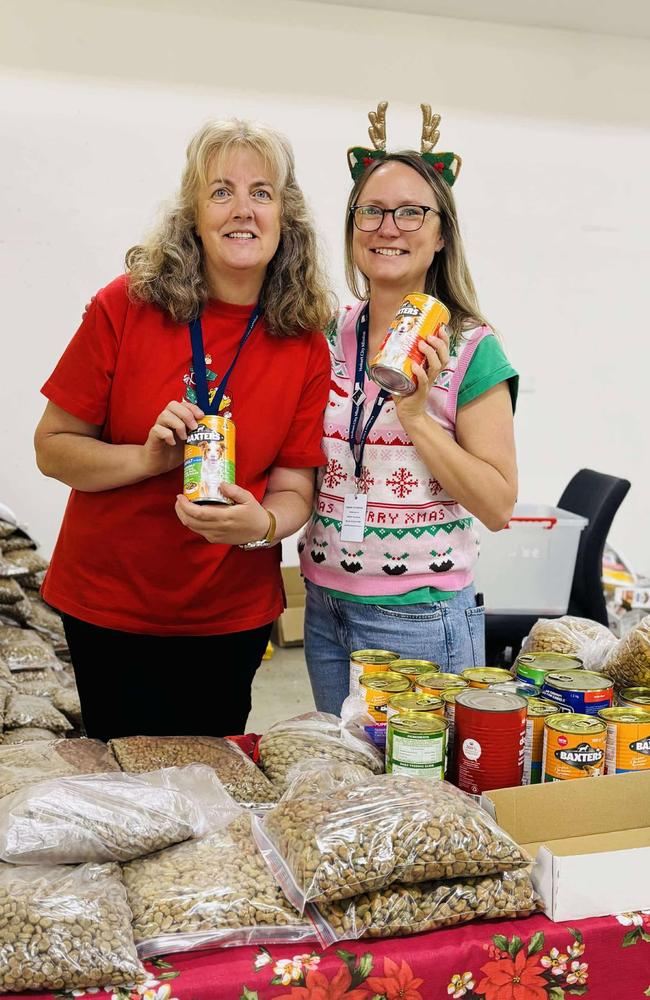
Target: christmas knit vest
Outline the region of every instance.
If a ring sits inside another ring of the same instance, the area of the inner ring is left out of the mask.
[[[356,324],[364,303],[342,309],[326,331],[331,357],[331,388],[324,420],[323,450],[328,463],[319,470],[314,511],[298,544],[304,578],[320,586],[350,594],[367,596],[398,595],[427,585],[445,591],[458,591],[472,582],[472,570],[478,554],[478,540],[471,515],[444,491],[440,483],[423,464],[398,418],[393,400],[389,396],[366,441],[358,490],[369,496],[363,543],[341,542],[340,533],[345,495],[355,492],[354,462],[348,441],[357,349]],[[492,331],[484,326],[465,331],[453,349],[448,365],[438,376],[429,393],[426,412],[449,434],[455,437],[458,392],[476,347]],[[375,402],[379,387],[366,375],[364,420]]]

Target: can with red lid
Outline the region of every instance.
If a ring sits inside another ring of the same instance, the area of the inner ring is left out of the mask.
[[[477,688],[468,688],[456,693],[455,702],[455,744],[458,787],[471,794],[479,794],[487,790],[520,785],[522,781],[526,732],[527,701],[516,694]]]

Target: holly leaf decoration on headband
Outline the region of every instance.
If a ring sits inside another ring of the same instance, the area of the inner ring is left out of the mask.
[[[380,150],[361,147],[351,147],[347,152],[348,165],[354,182],[362,175],[370,164],[375,160],[381,159],[385,158],[386,154],[385,150]]]
[[[422,158],[440,174],[450,187],[453,185],[459,173],[462,162],[461,158],[456,154],[452,152],[439,152],[431,151],[421,153]]]

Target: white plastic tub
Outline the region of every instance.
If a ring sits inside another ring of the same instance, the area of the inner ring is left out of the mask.
[[[484,593],[486,612],[496,614],[516,614],[561,615],[567,612],[581,530],[589,523],[586,518],[551,506],[518,503],[507,527],[498,533],[491,532],[477,521],[477,526],[481,540],[480,553],[475,572],[476,591]]]

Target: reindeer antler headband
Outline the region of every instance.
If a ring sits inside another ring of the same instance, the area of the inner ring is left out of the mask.
[[[442,116],[432,114],[430,104],[420,104],[423,119],[420,154],[423,159],[439,172],[449,186],[453,185],[458,175],[462,162],[461,157],[452,152],[433,152],[439,138],[438,126]],[[347,153],[348,162],[352,177],[356,181],[373,161],[383,159],[386,155],[386,111],[389,103],[384,101],[378,104],[376,112],[370,111],[368,117],[370,121],[369,135],[374,148],[356,147],[350,148]]]

